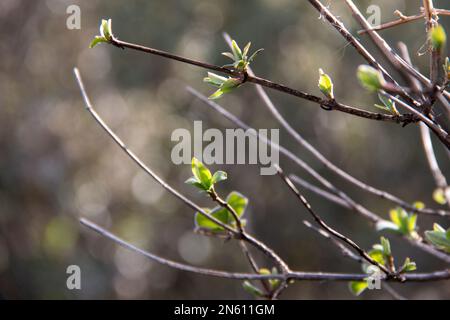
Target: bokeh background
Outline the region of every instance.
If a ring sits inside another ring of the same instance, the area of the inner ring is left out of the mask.
[[[102,18],[112,18],[114,33],[122,39],[217,64],[229,63],[219,53],[227,49],[221,34],[226,30],[240,43],[252,41],[254,49],[262,47],[266,49],[256,60],[252,67],[258,75],[319,95],[317,87],[318,68],[323,68],[334,79],[336,96],[340,101],[374,110],[375,96],[361,89],[355,77],[356,67],[364,62],[306,1],[289,0],[209,1],[151,1],[1,0],[0,5],[0,230],[0,294],[2,298],[61,299],[138,299],[251,298],[237,281],[218,279],[177,271],[148,261],[98,236],[78,223],[79,216],[87,217],[141,247],[168,258],[200,266],[236,271],[249,271],[237,244],[193,234],[193,212],[144,174],[104,133],[83,108],[82,100],[72,72],[74,65],[79,67],[94,105],[109,124],[146,163],[174,186],[203,206],[211,206],[210,201],[182,182],[191,175],[189,165],[176,166],[170,161],[172,131],[177,128],[192,129],[194,120],[202,120],[204,128],[231,128],[235,127],[187,93],[184,88],[187,84],[208,95],[212,89],[202,82],[205,70],[157,57],[104,45],[88,48]],[[327,112],[308,102],[270,91],[270,96],[290,123],[326,156],[358,178],[410,201],[420,200],[435,207],[431,196],[434,186],[421,146],[417,125],[401,126],[357,118],[336,112]],[[246,214],[251,232],[278,252],[294,269],[308,271],[359,272],[361,267],[342,256],[332,244],[301,223],[310,217],[277,177],[260,176],[257,165],[222,165],[230,179],[218,189],[223,194],[236,189],[250,198],[250,205]],[[328,222],[368,249],[380,236],[358,215],[306,192],[312,204]],[[279,128],[278,124],[262,105],[252,85],[247,84],[218,102],[256,128]],[[281,143],[366,206],[385,217],[392,205],[358,189],[333,175],[281,130]],[[302,282],[290,287],[282,297],[287,299],[353,299],[345,283]],[[428,55],[421,55],[426,38],[422,20],[381,33],[394,45],[400,39],[409,45],[415,64],[427,73]],[[445,264],[393,236],[388,236],[399,262],[409,255],[423,272],[444,268]],[[450,299],[449,282],[393,285],[407,298]],[[363,12],[371,4],[381,5],[382,21],[394,19],[393,11],[398,8],[405,14],[416,14],[420,0],[356,1]],[[82,273],[82,290],[69,291],[66,287],[66,267],[72,264],[80,266]],[[354,33],[358,28],[342,1],[325,1]],[[66,7],[76,3],[81,9],[81,30],[68,30]],[[311,182],[310,176],[282,157],[281,166]],[[448,228],[448,221],[420,216],[421,231],[429,229],[435,220]],[[450,166],[442,147],[435,146],[443,170],[448,174]],[[382,290],[364,293],[359,299],[391,298]],[[449,9],[447,0],[435,1],[435,6]],[[450,31],[450,18],[440,20]],[[362,42],[373,48],[363,36]]]

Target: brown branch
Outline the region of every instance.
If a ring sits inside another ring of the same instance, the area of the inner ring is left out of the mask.
[[[306,281],[304,280],[317,281],[359,281],[363,280],[368,276],[365,274],[352,274],[334,273],[312,272],[302,272],[296,271],[285,274],[273,274],[267,275],[229,272],[203,268],[187,265],[163,258],[139,248],[122,239],[103,228],[84,218],[81,218],[80,223],[104,237],[125,248],[135,252],[151,260],[166,266],[180,270],[208,276],[237,280],[266,280],[273,279]],[[427,273],[406,274],[404,280],[413,282],[422,281],[437,281],[450,279],[450,269]],[[381,280],[392,281],[398,281],[397,279],[387,278]]]
[[[381,270],[389,277],[394,277],[398,276],[392,273],[383,265],[376,261],[371,257],[360,247],[352,240],[338,232],[326,224],[322,218],[315,212],[310,204],[306,199],[299,191],[288,177],[287,177],[279,166],[276,166],[277,172],[278,174],[289,188],[297,197],[313,218],[322,228],[343,242],[355,249],[361,257],[371,264],[378,267]]]
[[[248,242],[273,260],[282,271],[288,271],[289,269],[284,261],[271,249],[261,242],[250,235],[244,232],[237,231],[209,214],[200,207],[194,203],[172,187],[167,183],[140,160],[122,141],[109,127],[98,114],[94,109],[87,94],[79,71],[75,67],[74,73],[84,100],[86,109],[93,117],[102,128],[121,148],[133,161],[151,177],[170,193],[174,195],[184,203],[194,210],[223,228],[228,231],[234,238]]]
[[[335,165],[329,160],[304,138],[303,138],[301,134],[290,125],[277,109],[262,86],[256,85],[255,87],[258,94],[261,98],[265,105],[275,118],[287,131],[295,140],[298,143],[310,152],[310,153],[330,170],[356,186],[383,199],[385,199],[397,204],[407,210],[423,214],[441,215],[443,216],[447,215],[450,216],[450,212],[444,210],[424,208],[425,209],[418,209],[405,201],[386,191],[378,189],[365,183],[351,175]],[[224,33],[224,37],[228,45],[231,45],[231,39],[227,33]],[[249,75],[253,76],[254,74],[251,68],[249,66],[248,71]]]
[[[255,130],[246,124],[241,120],[223,108],[218,104],[212,101],[191,87],[187,87],[188,91],[207,105],[212,108],[244,130],[253,129],[257,138],[266,144],[278,150],[282,154],[299,166],[318,181],[325,187],[346,202],[351,208],[355,212],[367,219],[373,224],[383,220],[378,215],[356,202],[341,190],[337,188],[321,175],[289,150],[280,145],[272,142],[264,136],[257,134]],[[445,262],[450,263],[450,255],[436,249],[432,246],[419,241],[409,239],[405,236],[404,238],[411,244]]]
[[[211,70],[223,73],[236,77],[241,78],[243,82],[249,82],[257,84],[291,95],[310,101],[331,110],[336,110],[356,116],[374,120],[394,122],[403,124],[413,122],[414,118],[410,114],[398,115],[389,115],[380,113],[370,112],[365,110],[339,103],[334,100],[329,100],[323,99],[317,96],[294,89],[282,84],[273,82],[263,78],[251,76],[239,71],[233,70],[226,68],[183,57],[163,51],[127,42],[112,38],[109,42],[113,45],[120,48],[127,48],[159,56]]]

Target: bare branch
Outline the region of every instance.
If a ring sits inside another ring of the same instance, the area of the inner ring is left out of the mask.
[[[368,276],[365,274],[352,274],[313,272],[301,272],[297,271],[286,274],[273,274],[267,275],[229,272],[196,267],[169,260],[156,255],[139,248],[129,243],[90,221],[86,219],[82,218],[80,223],[117,244],[160,264],[180,270],[208,276],[237,280],[262,280],[277,279],[284,280],[289,279],[293,280],[330,281],[354,281],[363,280]],[[438,271],[430,273],[423,273],[409,274],[405,275],[405,281],[433,281],[450,279],[450,269]],[[397,281],[390,278],[384,280],[391,281]]]
[[[326,224],[323,220],[312,208],[312,207],[303,195],[299,191],[288,177],[287,177],[279,166],[277,166],[277,172],[278,174],[290,189],[294,193],[314,219],[321,227],[338,239],[347,244],[357,251],[360,256],[364,259],[371,264],[377,266],[381,270],[388,276],[396,277],[397,275],[391,273],[385,266],[381,264],[376,261],[371,257],[360,247],[353,241],[347,237],[338,232]]]
[[[287,271],[289,269],[284,261],[272,250],[264,244],[250,235],[249,234],[237,231],[209,214],[200,207],[184,196],[172,187],[161,178],[142,162],[122,141],[109,127],[102,119],[93,108],[89,98],[87,94],[78,69],[74,68],[74,72],[84,100],[87,111],[91,114],[96,121],[135,163],[170,193],[178,198],[195,211],[198,212],[221,227],[230,232],[235,238],[246,241],[254,246],[269,257],[274,260],[281,270]]]

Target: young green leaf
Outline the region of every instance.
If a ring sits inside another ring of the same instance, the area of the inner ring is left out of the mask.
[[[383,106],[376,104],[375,105],[376,107],[387,111],[395,115],[400,115],[396,107],[395,102],[390,99],[387,98],[380,94],[378,94],[378,96],[380,100],[383,104]]]
[[[216,171],[213,176],[212,179],[212,183],[214,184],[227,179],[227,173],[223,171]]]
[[[89,48],[92,48],[96,46],[97,44],[105,42],[109,42],[103,37],[99,36],[95,36],[95,37],[91,42],[89,46]]]
[[[205,191],[207,191],[211,188],[212,184],[212,175],[209,169],[206,168],[199,160],[194,157],[193,156],[191,165],[192,169],[192,173],[199,183],[200,182],[203,187]]]
[[[378,70],[370,66],[366,65],[360,65],[358,68],[357,72],[357,76],[359,80],[363,87],[370,91],[377,91],[383,88],[385,81],[381,72],[381,71]]]
[[[208,77],[204,77],[203,81],[215,86],[220,87],[227,79],[226,77],[220,76],[214,73],[210,72],[208,72]]]
[[[436,189],[435,189],[432,196],[434,201],[438,203],[438,204],[445,205],[447,201],[446,199],[444,190],[442,188],[438,188]]]
[[[251,45],[251,42],[248,42],[246,46],[244,48],[242,54],[243,59],[246,60],[247,58],[247,54],[248,56],[249,49]]]
[[[381,237],[380,240],[381,240],[381,244],[383,249],[383,254],[386,256],[390,256],[391,254],[391,249],[389,240],[383,237]]]
[[[349,289],[353,295],[358,296],[367,289],[368,285],[367,281],[353,281],[349,283]]]
[[[416,263],[413,261],[411,261],[409,257],[407,257],[404,262],[401,268],[400,269],[400,273],[405,272],[409,272],[413,271],[417,269]]]
[[[433,231],[425,231],[425,236],[428,241],[432,243],[435,247],[448,253],[450,253],[450,228],[446,230],[439,225],[435,223],[433,227]]]
[[[242,60],[242,52],[240,48],[237,44],[235,40],[232,40],[232,42],[231,46],[234,57],[236,61],[238,60]]]
[[[420,201],[417,201],[413,203],[413,205],[416,209],[421,210],[425,208],[425,203],[424,203]]]
[[[226,198],[226,202],[234,209],[238,216],[238,217],[242,217],[244,213],[248,203],[248,199],[236,191],[232,191]],[[209,214],[225,224],[232,226],[234,226],[235,222],[234,218],[230,212],[229,213],[227,209],[220,206],[218,206],[211,210],[210,210]],[[195,223],[197,227],[210,230],[215,232],[224,230],[223,228],[197,212],[195,216]],[[244,226],[244,219],[240,221]]]
[[[244,290],[251,294],[251,295],[259,297],[263,297],[264,295],[264,293],[257,287],[252,284],[248,281],[244,281],[243,284],[243,286]]]
[[[320,73],[318,85],[321,92],[329,99],[334,99],[333,86],[332,80],[331,79],[328,75],[324,73],[322,69],[319,69],[319,75]]]
[[[436,50],[440,50],[445,46],[446,42],[446,34],[444,29],[441,25],[437,25],[439,26],[433,27],[430,31],[430,39],[432,47],[432,48]]]
[[[191,177],[189,178],[184,182],[187,184],[193,185],[194,186],[200,189],[204,190],[204,187],[200,181],[199,183],[199,180],[195,177]]]

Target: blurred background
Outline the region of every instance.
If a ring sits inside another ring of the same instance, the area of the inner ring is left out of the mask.
[[[0,237],[0,298],[61,299],[251,299],[238,281],[212,278],[178,271],[148,261],[98,236],[78,223],[80,217],[87,217],[136,245],[164,257],[199,266],[243,272],[250,270],[237,244],[194,234],[193,212],[144,174],[105,134],[85,110],[71,68],[78,66],[94,105],[107,122],[146,163],[171,184],[202,206],[212,206],[211,201],[183,182],[191,175],[189,165],[174,165],[170,159],[172,147],[171,134],[175,128],[193,129],[193,120],[203,120],[203,128],[235,128],[232,124],[186,92],[184,88],[189,85],[208,95],[213,89],[202,82],[206,70],[153,56],[101,44],[92,50],[87,48],[102,18],[112,18],[114,32],[120,39],[149,46],[204,61],[221,65],[229,62],[219,52],[228,51],[221,33],[226,31],[241,44],[252,41],[253,49],[265,48],[252,65],[257,75],[318,95],[318,68],[322,68],[334,79],[336,96],[339,101],[375,111],[376,96],[360,88],[355,75],[357,66],[365,62],[306,1],[289,0],[209,1],[151,1],[1,0],[0,5]],[[281,112],[300,133],[336,164],[362,180],[412,202],[418,200],[437,208],[431,197],[434,186],[421,145],[417,125],[402,126],[357,118],[337,112],[328,112],[309,102],[269,90],[270,96]],[[332,244],[302,224],[302,220],[311,218],[277,176],[260,176],[258,165],[224,165],[211,167],[227,171],[230,178],[217,189],[223,195],[234,189],[244,194],[251,200],[246,215],[250,232],[277,251],[296,271],[360,272],[360,266],[342,256]],[[306,196],[326,221],[367,249],[381,236],[356,214],[305,191]],[[256,94],[253,85],[248,84],[219,100],[220,104],[256,128],[280,128]],[[280,142],[357,200],[385,218],[393,205],[357,189],[328,171],[280,129]],[[426,39],[423,20],[381,32],[393,46],[399,39],[408,44],[415,64],[427,74],[428,55],[422,55]],[[282,299],[354,299],[345,283],[322,282],[302,282],[287,288]],[[420,273],[445,268],[445,264],[394,236],[388,236],[399,264],[408,255],[416,262]],[[393,285],[403,295],[412,299],[449,299],[449,282],[432,283]],[[417,13],[422,1],[390,0],[355,1],[364,13],[370,5],[380,5],[382,23],[394,19],[393,11],[397,9],[408,15]],[[66,286],[66,268],[70,265],[81,266],[83,289],[70,291]],[[325,1],[355,35],[358,29],[342,1]],[[81,30],[68,30],[66,8],[73,3],[81,8]],[[430,228],[435,221],[448,228],[448,220],[419,216],[420,231]],[[281,167],[314,183],[308,175],[282,156]],[[436,142],[435,148],[442,168],[448,175],[450,164],[443,150]],[[392,298],[385,290],[366,292],[356,299]],[[434,1],[436,7],[449,9],[447,0]],[[440,21],[450,31],[450,18]],[[271,266],[262,258],[258,256],[261,265]],[[364,36],[361,41],[373,49]]]

